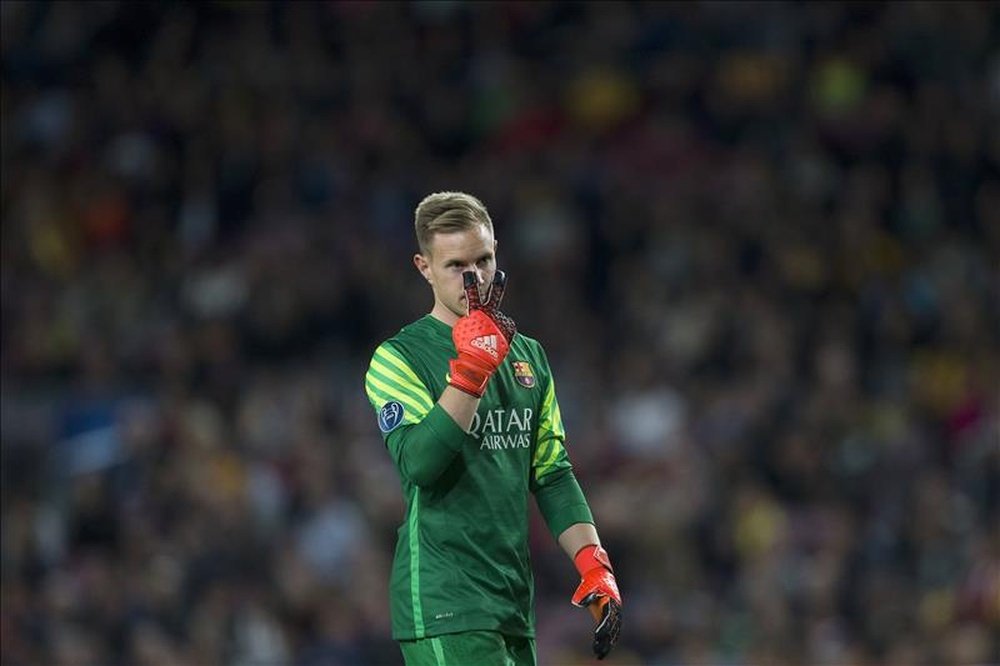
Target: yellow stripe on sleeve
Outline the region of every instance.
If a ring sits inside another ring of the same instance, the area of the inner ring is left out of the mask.
[[[544,398],[539,421],[537,438],[539,443],[533,461],[536,479],[545,475],[556,463],[565,451],[562,442],[565,436],[559,405],[555,398],[554,381],[550,378]]]
[[[422,382],[413,370],[409,366],[407,362],[390,347],[386,345],[381,345],[375,352],[375,357],[394,366],[415,384],[423,386]]]
[[[376,413],[387,403],[395,401],[403,405],[403,423],[415,423],[420,421],[432,410],[434,402],[428,390],[418,376],[401,356],[388,343],[384,343],[375,350],[365,377],[365,391]]]
[[[551,452],[547,458],[541,465],[537,466],[536,473],[536,479],[540,478],[546,474],[552,466],[556,463],[560,456],[565,450],[560,441],[553,439],[553,444]]]
[[[385,402],[396,401],[404,406],[404,414],[406,423],[420,421],[431,409],[419,403],[405,393],[380,380],[371,373],[366,376],[366,389],[370,390],[383,399],[381,404],[373,403],[377,411]]]
[[[382,363],[377,357],[372,359],[369,374],[400,391],[405,393],[428,411],[434,406],[429,393],[421,383],[416,383],[396,372],[390,367]]]

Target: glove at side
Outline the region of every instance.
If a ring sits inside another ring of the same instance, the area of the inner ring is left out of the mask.
[[[573,560],[582,579],[572,598],[572,603],[579,607],[588,607],[597,624],[594,629],[593,650],[598,659],[604,659],[618,640],[621,628],[622,602],[615,577],[606,551],[600,546],[592,544],[581,549]]]

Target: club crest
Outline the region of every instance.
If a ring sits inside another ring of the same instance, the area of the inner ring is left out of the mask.
[[[514,361],[512,364],[516,381],[524,388],[532,388],[535,384],[535,377],[529,363],[524,361]]]

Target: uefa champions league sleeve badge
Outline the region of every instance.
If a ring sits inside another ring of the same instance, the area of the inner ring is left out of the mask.
[[[397,427],[403,422],[404,412],[404,407],[399,401],[392,401],[383,405],[378,414],[378,422],[381,432],[385,433],[389,433]]]

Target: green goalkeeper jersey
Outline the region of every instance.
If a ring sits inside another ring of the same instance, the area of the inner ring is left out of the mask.
[[[490,380],[468,434],[435,402],[447,385],[448,362],[457,355],[448,325],[427,314],[375,349],[364,385],[388,449],[399,471],[406,505],[405,519],[399,529],[390,585],[393,638],[407,640],[471,630],[492,630],[514,636],[534,636],[533,582],[528,548],[529,492],[533,493],[550,531],[556,536],[572,524],[593,521],[564,449],[564,431],[550,368],[540,343],[517,333],[501,366]]]

